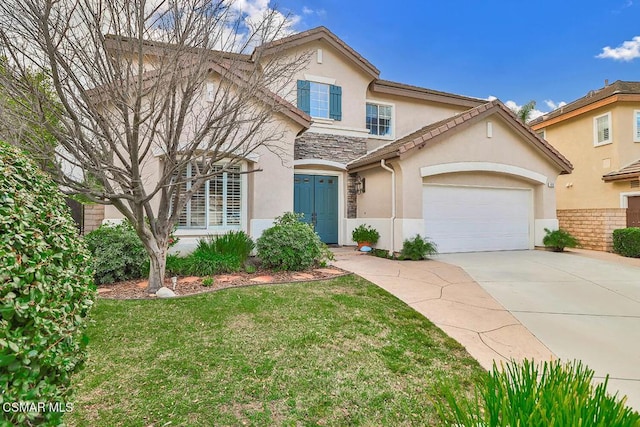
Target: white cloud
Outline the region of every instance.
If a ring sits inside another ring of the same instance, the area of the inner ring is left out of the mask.
[[[303,6],[302,10],[302,14],[308,16],[312,15],[316,15],[321,18],[324,18],[326,15],[326,11],[323,9],[313,9],[306,6]]]
[[[544,100],[544,103],[552,110],[554,110],[562,107],[566,105],[567,103],[563,101],[557,103],[551,100]]]
[[[597,58],[606,59],[610,59],[627,62],[640,57],[640,36],[635,36],[632,40],[623,42],[620,46],[613,48],[609,46],[604,47],[601,53],[596,56]]]

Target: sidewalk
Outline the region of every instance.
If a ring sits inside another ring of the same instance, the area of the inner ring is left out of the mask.
[[[436,261],[393,261],[366,255],[347,247],[332,249],[336,259],[332,264],[338,267],[355,273],[374,283],[395,296],[426,317],[450,336],[460,342],[475,359],[486,369],[490,369],[494,361],[498,363],[512,359],[521,360],[525,358],[539,360],[547,360],[555,358],[554,354],[533,335],[508,311],[477,284],[462,268]]]

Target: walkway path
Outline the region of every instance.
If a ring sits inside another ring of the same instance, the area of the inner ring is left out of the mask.
[[[553,353],[525,328],[516,318],[491,296],[460,267],[436,261],[402,262],[383,259],[359,253],[350,248],[333,249],[336,259],[333,264],[339,267],[353,272],[376,284],[397,297],[422,314],[463,345],[472,356],[478,360],[483,367],[490,369],[494,361],[498,362],[512,359],[521,360],[525,358],[540,360],[548,360],[554,357]]]

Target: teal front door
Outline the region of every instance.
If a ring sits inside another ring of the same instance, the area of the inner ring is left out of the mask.
[[[295,174],[294,179],[294,212],[304,214],[303,220],[308,223],[312,223],[323,242],[329,244],[333,244],[338,243],[338,176],[308,175]]]

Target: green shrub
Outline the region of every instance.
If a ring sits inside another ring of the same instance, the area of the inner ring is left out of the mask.
[[[400,253],[400,259],[422,260],[434,255],[437,254],[437,248],[436,244],[424,238],[423,238],[418,234],[413,238],[404,240],[402,249]]]
[[[457,401],[456,392],[447,384],[440,389],[446,402],[435,402],[444,424],[466,426],[536,426],[555,427],[578,426],[615,426],[620,427],[640,425],[640,415],[625,405],[626,399],[607,394],[608,377],[601,383],[596,386],[592,383],[594,372],[580,362],[564,363],[558,360],[544,363],[540,366],[526,360],[522,363],[510,362],[500,370],[495,364],[485,383],[476,387],[476,399]]]
[[[636,258],[640,257],[640,228],[636,227],[630,227],[628,228],[614,230],[613,235],[613,248],[614,252],[626,257],[632,257]]]
[[[546,247],[550,247],[557,252],[563,252],[565,247],[574,248],[579,245],[579,241],[568,232],[562,229],[554,230],[553,231],[546,228],[544,229],[546,233],[543,239],[543,243]]]
[[[332,254],[314,231],[311,225],[300,221],[301,215],[289,212],[280,217],[276,218],[274,226],[264,231],[262,235],[257,242],[258,255],[264,266],[280,270],[303,270],[322,263],[333,258]]]
[[[106,224],[84,236],[86,243],[93,256],[93,262],[95,273],[95,280],[97,284],[107,284],[125,280],[142,278],[148,276],[149,266],[148,256],[141,241],[130,223],[126,221],[116,225]]]
[[[86,319],[95,295],[89,253],[80,239],[63,197],[49,178],[37,169],[33,162],[14,148],[0,141],[0,407],[21,402],[28,405],[40,402],[59,403],[63,411],[71,404],[71,376],[83,366],[87,339],[84,333]],[[32,412],[0,411],[0,425],[57,425],[61,423],[62,411],[41,412],[37,409]]]
[[[214,278],[209,276],[202,279],[202,285],[206,287],[209,287],[213,285],[214,283]]]
[[[378,231],[374,228],[366,224],[361,224],[352,231],[352,240],[358,243],[369,243],[374,246],[378,241],[380,236]]]

